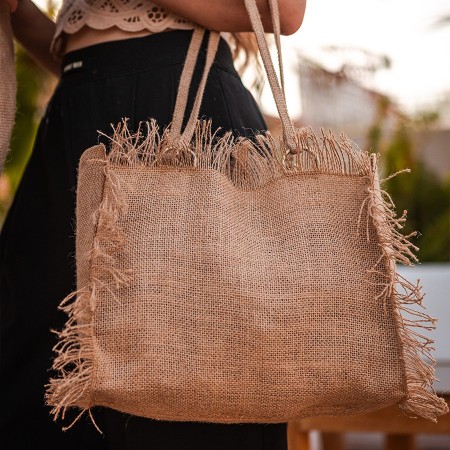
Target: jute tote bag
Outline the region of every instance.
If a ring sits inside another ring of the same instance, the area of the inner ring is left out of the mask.
[[[255,0],[245,0],[283,125],[283,137],[277,140],[263,133],[252,139],[227,135],[216,138],[210,122],[197,120],[201,98],[218,43],[218,33],[210,32],[205,68],[192,112],[184,131],[180,131],[193,69],[204,30],[195,29],[184,67],[172,125],[160,133],[154,120],[145,123],[140,131],[132,134],[123,122],[116,127],[108,153],[102,144],[86,150],[81,157],[78,174],[76,239],[77,287],[60,305],[70,315],[66,327],[60,332],[53,366],[60,374],[49,382],[47,399],[55,419],[73,406],[85,411],[98,404],[134,415],[163,420],[227,423],[270,423],[294,421],[308,416],[357,414],[396,404],[407,414],[434,420],[448,408],[432,389],[433,364],[428,341],[415,331],[415,327],[431,327],[434,320],[421,312],[411,312],[409,305],[422,302],[420,290],[396,274],[396,263],[414,260],[413,245],[398,232],[405,218],[396,216],[388,195],[381,190],[377,172],[377,158],[351,146],[345,136],[338,140],[328,133],[318,137],[309,129],[294,129],[287,113],[285,98],[273,68]],[[276,1],[271,0],[276,32],[279,45],[279,21]],[[405,310],[413,314],[413,320],[403,318]]]
[[[16,108],[16,78],[14,60],[14,54],[12,32],[11,28],[9,6],[5,1],[0,3],[0,98],[0,174],[2,173],[6,157],[9,150],[10,140],[13,127]]]

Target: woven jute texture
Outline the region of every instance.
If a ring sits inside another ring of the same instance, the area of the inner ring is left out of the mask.
[[[193,66],[203,33],[195,30],[183,72],[172,125],[161,131],[154,120],[143,122],[137,131],[128,130],[126,119],[115,127],[109,150],[102,145],[87,149],[81,156],[78,175],[76,241],[77,290],[64,299],[61,306],[70,316],[66,326],[60,333],[53,368],[60,373],[48,385],[47,400],[55,419],[73,405],[85,412],[98,405],[153,419],[226,423],[295,421],[310,416],[358,414],[396,404],[408,415],[433,420],[448,411],[446,403],[432,389],[434,374],[431,341],[417,332],[417,328],[433,328],[434,320],[410,305],[422,303],[421,289],[398,275],[395,264],[416,262],[414,245],[400,232],[406,217],[397,217],[391,199],[380,187],[376,157],[356,148],[342,135],[338,140],[329,131],[317,136],[310,128],[294,129],[288,116],[283,92],[271,64],[254,0],[245,0],[258,40],[283,125],[283,137],[276,141],[269,133],[260,133],[253,139],[233,136],[231,131],[218,137],[210,122],[195,119],[218,37],[211,32],[202,80],[190,118],[181,136],[180,131]]]
[[[9,150],[11,134],[14,123],[16,99],[16,81],[14,61],[14,54],[9,8],[6,2],[1,2],[0,7],[0,81],[1,85],[0,90],[0,173],[2,172],[5,160]]]
[[[153,141],[134,153],[125,128],[119,129],[112,149],[107,156],[102,145],[85,151],[80,162],[77,214],[77,253],[79,290],[66,300],[71,319],[62,334],[55,367],[63,370],[63,377],[52,380],[48,396],[56,414],[69,405],[86,409],[99,404],[140,416],[169,420],[190,420],[214,422],[284,422],[319,415],[356,414],[399,402],[405,411],[432,419],[446,411],[444,402],[427,389],[433,380],[432,367],[418,356],[426,350],[410,328],[431,320],[421,313],[407,326],[400,313],[412,302],[421,302],[419,289],[396,276],[395,261],[410,258],[410,245],[395,230],[403,221],[395,216],[378,187],[375,160],[326,134],[319,143],[310,130],[298,130],[298,136],[311,150],[295,158],[296,167],[260,155],[250,141],[225,136],[213,146],[206,145],[208,126],[197,127],[196,146],[180,150],[169,166],[153,125]],[[232,172],[229,154],[240,155],[246,166],[235,161]],[[234,150],[218,161],[217,149]],[[260,136],[266,147],[276,148],[274,141]]]

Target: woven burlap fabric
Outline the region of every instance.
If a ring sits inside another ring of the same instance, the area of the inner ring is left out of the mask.
[[[2,172],[6,157],[8,153],[9,149],[11,135],[14,123],[16,104],[16,78],[15,73],[13,44],[9,8],[6,2],[0,2],[0,80],[1,84],[0,93],[0,173]]]
[[[311,130],[297,130],[299,140],[309,144],[310,153],[298,156],[297,166],[262,156],[248,139],[233,141],[229,134],[209,146],[205,125],[196,128],[197,147],[179,148],[178,157],[165,161],[164,137],[156,138],[137,154],[126,126],[115,134],[113,149],[107,155],[102,145],[84,151],[80,162],[77,207],[77,289],[63,304],[71,319],[61,334],[54,366],[63,373],[51,382],[47,397],[56,415],[73,405],[86,410],[97,404],[140,416],[164,420],[220,422],[285,422],[318,415],[357,414],[397,403],[405,412],[433,419],[446,411],[445,403],[429,390],[434,375],[430,365],[419,358],[425,347],[408,328],[432,323],[424,313],[406,325],[400,313],[408,304],[422,300],[416,287],[396,277],[395,260],[408,257],[410,244],[393,229],[398,222],[380,190],[374,158],[326,135],[321,145]],[[231,149],[227,157],[218,158],[218,150]],[[401,282],[402,294],[394,288],[394,282]],[[229,154],[237,156],[232,171]],[[269,136],[264,146],[276,146]]]
[[[176,170],[109,167],[127,204],[116,225],[124,232],[126,242],[118,257],[116,268],[122,272],[131,268],[135,275],[134,282],[115,291],[116,299],[106,290],[98,290],[93,325],[95,338],[92,349],[95,361],[86,406],[93,402],[137,415],[167,420],[187,420],[230,422],[279,422],[324,414],[345,414],[371,410],[387,400],[397,402],[407,394],[392,304],[386,311],[377,299],[382,289],[376,277],[368,284],[366,273],[381,256],[376,231],[371,225],[368,242],[365,233],[356,233],[356,226],[370,178],[308,175],[280,179],[254,190],[243,190],[235,187],[228,178],[216,171],[187,168]],[[85,186],[98,183],[98,169],[87,164],[81,172]],[[83,232],[78,246],[90,248],[92,233]],[[84,222],[97,209],[85,208]],[[107,178],[104,193],[112,192]],[[89,276],[103,276],[94,270]]]
[[[77,288],[60,304],[70,317],[55,347],[54,369],[59,373],[48,385],[47,401],[55,418],[74,405],[84,412],[97,404],[152,419],[226,423],[295,421],[310,416],[358,414],[396,404],[408,415],[434,420],[449,410],[446,404],[432,389],[434,374],[430,340],[416,332],[422,328],[433,329],[434,319],[409,307],[422,302],[421,288],[398,276],[396,263],[412,264],[416,247],[400,232],[406,217],[397,215],[390,196],[380,188],[376,157],[358,149],[343,135],[337,140],[330,132],[317,136],[310,128],[294,129],[288,116],[284,94],[271,64],[254,0],[245,0],[283,125],[283,137],[276,141],[269,133],[259,133],[252,139],[235,137],[230,131],[217,138],[211,122],[196,119],[219,37],[211,32],[202,79],[186,129],[180,133],[193,66],[202,38],[202,30],[194,31],[181,81],[172,125],[161,131],[154,120],[142,123],[136,132],[129,131],[126,120],[115,127],[108,151],[102,144],[83,151],[78,173],[76,242]]]

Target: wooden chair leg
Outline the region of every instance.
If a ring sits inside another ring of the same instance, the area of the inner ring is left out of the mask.
[[[295,424],[288,423],[287,431],[288,437],[288,450],[309,450],[311,449],[309,441],[309,433],[306,431],[300,431],[296,429]]]
[[[387,434],[385,440],[385,450],[415,450],[415,442],[414,435],[402,434]]]
[[[325,450],[344,450],[344,437],[342,433],[328,432],[322,432],[321,435],[322,445],[322,449]]]

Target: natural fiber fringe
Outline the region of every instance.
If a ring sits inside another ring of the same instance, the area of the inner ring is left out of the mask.
[[[374,157],[356,147],[342,134],[338,141],[331,132],[322,131],[318,138],[310,128],[296,129],[296,137],[299,153],[292,156],[281,139],[277,141],[268,133],[255,135],[253,139],[234,136],[231,131],[218,136],[218,131],[212,132],[211,121],[198,121],[195,133],[189,145],[180,145],[172,138],[169,126],[161,133],[155,120],[140,123],[138,131],[131,134],[125,119],[116,126],[112,137],[100,133],[110,139],[111,145],[106,157],[104,193],[97,215],[97,230],[92,252],[89,256],[91,265],[91,284],[72,293],[62,301],[61,308],[70,316],[66,326],[58,335],[60,340],[54,349],[57,355],[52,368],[59,372],[59,377],[51,380],[47,394],[47,403],[51,406],[55,421],[60,415],[64,417],[67,408],[73,406],[82,407],[82,412],[70,426],[91,406],[90,390],[93,367],[93,316],[96,306],[96,297],[100,289],[106,289],[113,295],[117,288],[132,281],[132,273],[119,269],[114,255],[122,248],[125,239],[116,221],[127,208],[118,179],[110,168],[115,166],[182,167],[212,169],[223,174],[237,187],[244,189],[254,189],[279,178],[301,173],[370,177],[369,195],[361,208],[360,221],[365,207],[377,229],[383,254],[368,276],[385,277],[380,301],[393,307],[398,326],[400,343],[403,349],[408,397],[398,406],[410,416],[422,416],[433,421],[448,410],[445,401],[437,397],[432,389],[434,374],[432,366],[421,359],[421,354],[435,363],[430,353],[432,341],[414,331],[414,327],[433,329],[435,321],[425,314],[411,310],[407,305],[416,304],[421,305],[422,297],[419,287],[411,284],[397,273],[396,266],[398,262],[409,265],[417,260],[413,253],[417,248],[407,240],[413,235],[404,236],[399,232],[405,220],[405,214],[397,219],[392,199],[380,189]],[[400,312],[406,312],[414,316],[416,320],[405,320]],[[368,232],[370,223],[368,218],[366,226]],[[405,291],[400,293],[397,286]]]
[[[170,125],[161,132],[155,120],[140,123],[137,132],[133,133],[129,131],[126,118],[114,128],[113,137],[100,133],[111,140],[110,150],[107,157],[109,163],[114,165],[158,167],[167,166],[213,169],[227,176],[234,185],[244,190],[258,188],[266,183],[290,174],[303,173],[349,175],[368,175],[370,171],[370,159],[367,153],[357,148],[342,134],[339,140],[335,138],[331,131],[327,132],[323,130],[319,139],[311,128],[296,129],[296,141],[300,152],[296,155],[288,154],[289,150],[282,140],[276,140],[268,133],[255,135],[253,139],[245,137],[236,137],[230,130],[218,136],[219,129],[213,132],[211,121],[199,120],[193,137],[189,145],[180,144],[170,136]]]
[[[101,203],[93,218],[93,223],[97,226],[92,249],[86,257],[90,264],[90,284],[67,295],[58,307],[68,314],[69,318],[62,332],[57,332],[58,342],[53,349],[56,355],[52,369],[57,372],[59,376],[50,380],[46,395],[47,404],[53,406],[51,413],[56,421],[60,417],[64,419],[67,408],[75,406],[82,408],[81,412],[65,430],[71,428],[85,412],[89,412],[92,422],[101,433],[92,416],[90,409],[93,405],[91,398],[91,386],[94,360],[93,333],[93,318],[97,304],[97,294],[103,289],[107,290],[114,297],[114,291],[123,285],[127,285],[132,279],[131,271],[119,270],[115,256],[123,247],[125,243],[125,237],[121,229],[117,225],[119,216],[125,212],[127,206],[123,199],[118,179],[106,164],[104,170],[105,176]]]
[[[422,417],[437,423],[437,418],[449,411],[448,406],[444,399],[438,397],[433,388],[435,360],[431,354],[433,341],[415,330],[422,329],[431,330],[435,329],[436,320],[423,312],[410,308],[411,304],[426,309],[422,304],[423,296],[418,279],[416,285],[412,283],[400,275],[397,270],[397,263],[413,266],[413,262],[418,262],[417,258],[413,252],[419,249],[408,240],[418,232],[404,236],[399,230],[403,228],[406,220],[406,210],[401,216],[397,217],[394,202],[387,192],[381,189],[377,169],[377,156],[372,155],[372,173],[369,194],[367,198],[368,208],[368,216],[373,219],[379,239],[379,244],[382,250],[382,256],[370,272],[379,281],[381,276],[383,289],[380,295],[380,299],[383,303],[385,309],[391,301],[397,326],[400,345],[402,349],[405,372],[407,397],[397,405],[407,415],[412,418]],[[392,175],[383,181],[396,176],[399,172]],[[408,314],[410,318],[405,318],[402,313]]]

